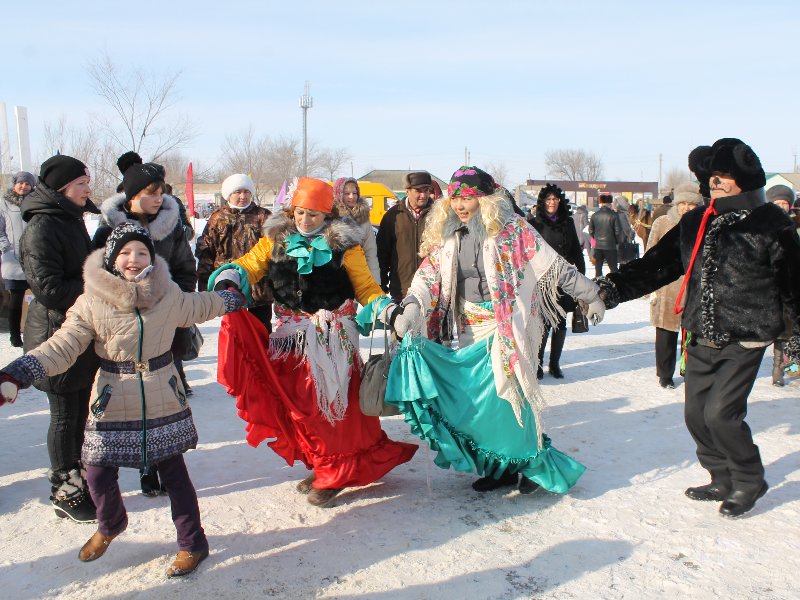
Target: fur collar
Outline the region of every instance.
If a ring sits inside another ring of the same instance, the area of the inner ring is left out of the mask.
[[[370,214],[370,207],[368,203],[360,197],[353,208],[347,208],[343,202],[336,201],[336,205],[341,215],[351,217],[357,224],[362,225],[369,220]]]
[[[758,188],[758,189],[740,193],[736,195],[718,198],[715,201],[714,206],[718,214],[729,212],[744,210],[752,210],[766,203],[764,188]]]
[[[141,282],[130,282],[105,270],[103,264],[104,248],[100,248],[89,255],[84,266],[85,293],[101,300],[119,309],[133,311],[134,308],[149,309],[156,305],[164,296],[171,285],[177,285],[172,282],[167,263],[161,256],[156,255],[153,272]]]
[[[328,221],[320,233],[325,238],[333,252],[343,252],[351,247],[360,244],[364,233],[351,217],[342,217]],[[294,222],[282,209],[269,217],[264,226],[265,234],[277,244],[282,244],[290,234],[298,232]]]
[[[13,188],[9,188],[6,192],[3,197],[6,202],[17,207],[20,207],[21,203],[25,196],[20,196],[14,192]]]
[[[154,242],[162,241],[174,231],[180,219],[178,200],[171,195],[162,194],[163,201],[161,207],[153,220],[148,223],[147,227]],[[139,224],[137,220],[132,219],[126,211],[124,207],[126,200],[124,193],[118,193],[105,200],[101,206],[102,217],[107,224],[113,227],[127,221]]]

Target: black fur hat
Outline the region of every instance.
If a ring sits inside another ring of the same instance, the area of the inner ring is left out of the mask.
[[[698,146],[689,153],[688,160],[688,169],[698,178],[700,192],[703,197],[710,198],[710,190],[709,181],[711,176],[710,165],[710,160],[713,149],[709,146]]]
[[[767,184],[765,174],[759,159],[750,146],[736,138],[723,138],[716,141],[711,148],[711,152],[708,163],[709,176],[715,172],[731,174],[739,187],[744,192],[751,191],[762,188]]]

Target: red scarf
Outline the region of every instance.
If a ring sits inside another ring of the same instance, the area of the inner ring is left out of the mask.
[[[680,314],[685,308],[681,306],[684,293],[689,282],[695,260],[703,239],[708,220],[712,214],[716,216],[717,212],[714,207],[714,199],[713,197],[703,215],[688,266],[682,285],[677,297],[674,308],[674,314]]]

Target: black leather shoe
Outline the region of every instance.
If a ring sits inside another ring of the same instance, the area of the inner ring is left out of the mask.
[[[539,380],[543,379],[544,374],[543,370],[541,366],[537,367],[537,379]]]
[[[722,516],[733,518],[741,516],[752,509],[758,499],[765,495],[768,489],[768,485],[765,480],[760,489],[755,492],[750,491],[738,490],[731,492],[725,499],[720,507],[719,511]]]
[[[662,388],[669,389],[674,389],[675,387],[674,381],[669,377],[660,377],[659,379],[659,383]]]
[[[685,495],[691,499],[699,501],[708,501],[723,502],[730,493],[730,489],[716,482],[712,482],[706,485],[697,487],[690,487],[685,491]]]
[[[549,372],[554,378],[559,379],[563,379],[564,375],[562,371],[559,366],[560,365],[554,364],[550,364],[549,368]]]
[[[519,492],[525,495],[530,494],[541,488],[540,485],[529,479],[523,475],[521,478],[519,486]]]
[[[483,477],[473,482],[472,486],[475,491],[484,492],[493,490],[502,487],[513,486],[517,484],[518,480],[518,474],[510,474],[506,471],[498,480],[490,476]]]

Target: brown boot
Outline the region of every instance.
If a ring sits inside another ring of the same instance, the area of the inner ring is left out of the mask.
[[[107,536],[103,535],[98,529],[93,535],[83,546],[79,553],[79,560],[85,562],[89,562],[100,558],[106,551],[111,542],[118,534]]]
[[[312,488],[308,495],[308,502],[315,506],[324,507],[330,503],[336,495],[337,495],[343,490],[334,488],[322,489]]]
[[[316,480],[316,475],[313,471],[310,475],[298,483],[296,487],[297,491],[302,494],[309,494],[312,489],[312,483]]]
[[[209,554],[209,549],[193,552],[182,550],[178,552],[175,560],[167,569],[166,573],[168,578],[183,576],[192,572],[196,569],[200,562],[204,560]]]

